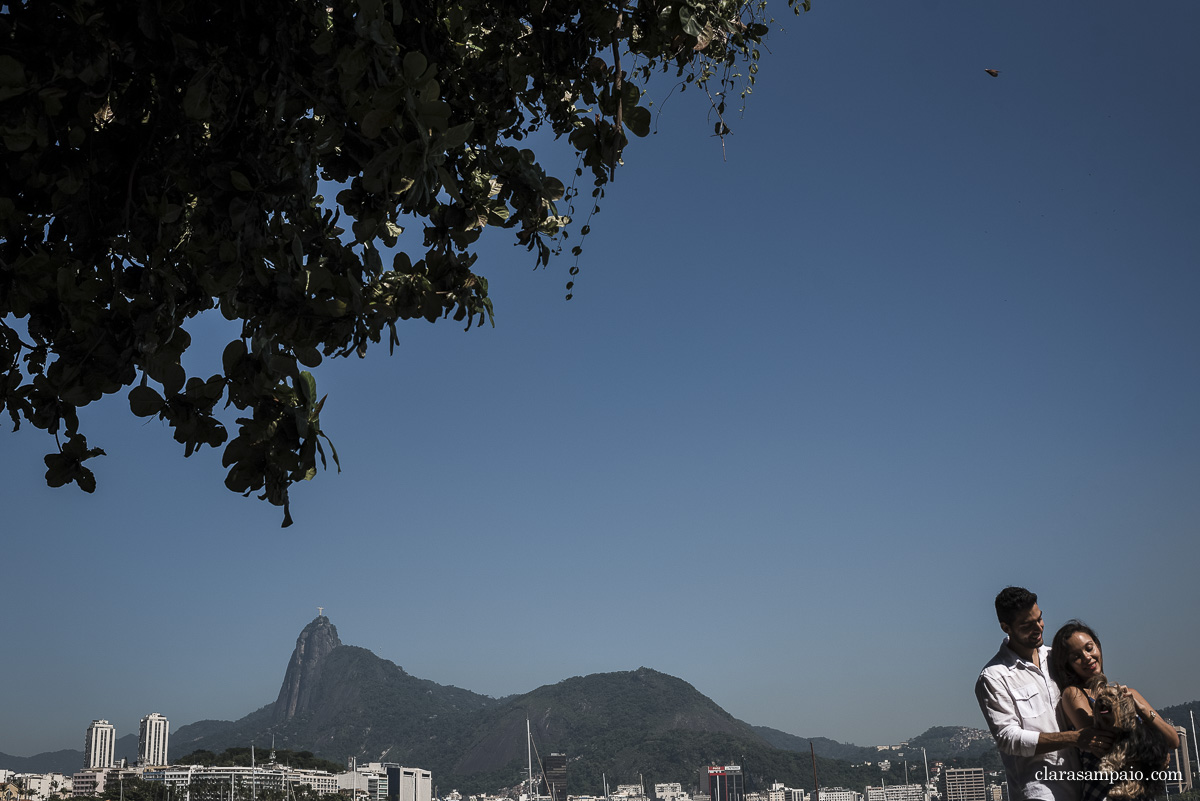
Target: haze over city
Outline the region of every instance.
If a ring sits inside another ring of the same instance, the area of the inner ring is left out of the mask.
[[[536,272],[529,254],[496,237],[475,268],[489,279],[497,324],[465,333],[452,321],[402,326],[396,354],[328,361],[315,371],[341,467],[292,490],[293,527],[281,531],[279,509],[225,490],[219,454],[207,449],[186,460],[164,425],[133,417],[120,396],[84,409],[81,428],[107,455],[94,461],[97,493],[45,487],[43,458],[54,440],[29,427],[0,434],[4,545],[0,752],[21,755],[81,746],[90,720],[105,717],[125,736],[151,711],[181,724],[239,717],[275,699],[297,635],[322,606],[345,643],[365,647],[417,676],[499,697],[589,673],[649,667],[684,679],[739,719],[793,733],[867,745],[898,742],[935,725],[984,726],[971,686],[1002,640],[991,600],[1008,583],[1037,591],[1048,638],[1067,618],[1083,617],[1103,638],[1106,671],[1160,708],[1200,698],[1196,680],[1200,491],[1200,110],[1192,72],[1200,6],[1176,1],[1151,4],[815,3],[798,19],[782,9],[747,110],[721,144],[698,93],[658,91],[656,133],[632,143],[586,239],[572,301],[563,300],[569,260]],[[192,324],[191,368],[216,373],[230,325],[208,316]]]

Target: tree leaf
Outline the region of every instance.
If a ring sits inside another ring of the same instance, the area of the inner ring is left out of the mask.
[[[232,376],[235,372],[239,364],[247,355],[247,349],[245,343],[240,340],[234,340],[227,344],[222,355],[222,364],[226,376]]]
[[[678,11],[678,15],[683,28],[684,32],[691,36],[699,38],[703,33],[703,29],[695,19],[692,11],[686,6],[681,6]]]
[[[210,117],[212,113],[212,108],[206,83],[202,80],[198,80],[189,85],[184,97],[183,109],[188,118],[199,120],[204,120]]]
[[[23,89],[28,85],[23,65],[13,57],[9,55],[1,55],[0,60],[0,87],[19,89]]]
[[[456,149],[462,146],[467,140],[471,134],[474,128],[474,121],[468,121],[468,122],[452,127],[445,131],[436,141],[436,147],[442,151]]]
[[[419,51],[415,50],[406,54],[403,60],[403,74],[406,80],[411,84],[415,84],[424,76],[428,63],[423,53]]]
[[[652,116],[649,110],[643,107],[638,106],[627,110],[624,119],[625,124],[634,135],[640,137],[644,137],[649,134],[652,120]]]
[[[293,351],[297,359],[302,365],[312,368],[319,366],[322,361],[322,355],[315,347],[309,346],[295,346]]]
[[[157,391],[147,386],[139,386],[132,389],[129,394],[129,402],[132,413],[139,417],[148,417],[158,414],[163,408],[165,401]]]

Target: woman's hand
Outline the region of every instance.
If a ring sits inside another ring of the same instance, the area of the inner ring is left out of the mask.
[[[1139,692],[1130,687],[1118,685],[1122,687],[1124,693],[1132,698],[1137,713],[1146,724],[1151,726],[1159,732],[1171,750],[1179,748],[1180,742],[1178,734],[1173,726],[1159,716]]]
[[[1131,698],[1136,712],[1140,718],[1147,723],[1153,723],[1158,714],[1155,711],[1136,690],[1126,685],[1118,685],[1113,685],[1125,696]]]

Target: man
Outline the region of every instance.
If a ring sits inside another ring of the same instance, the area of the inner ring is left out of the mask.
[[[1079,797],[1081,783],[1069,775],[1078,769],[1077,747],[1104,754],[1111,746],[1111,736],[1090,728],[1077,731],[1061,731],[1056,714],[1060,696],[1060,690],[1049,675],[1049,647],[1042,642],[1044,625],[1035,594],[1021,587],[1007,587],[996,596],[995,607],[1000,626],[1007,636],[994,658],[982,670],[975,686],[976,697],[997,745],[1007,774],[1010,796],[1013,800],[1074,801]]]

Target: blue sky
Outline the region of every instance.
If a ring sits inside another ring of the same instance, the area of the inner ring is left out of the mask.
[[[1001,639],[990,601],[1005,584],[1025,584],[1040,594],[1049,633],[1069,617],[1082,616],[1102,634],[1108,673],[1163,706],[1200,698],[1195,676],[1200,457],[1200,109],[1193,70],[1200,6],[1190,3],[819,2],[798,20],[783,12],[746,112],[721,150],[696,92],[676,93],[664,104],[656,135],[634,142],[588,238],[572,301],[563,301],[568,262],[535,272],[527,253],[496,237],[480,257],[497,309],[495,326],[465,333],[452,322],[408,324],[397,352],[323,364],[317,376],[343,469],[292,490],[295,527],[279,530],[279,509],[225,491],[218,453],[184,458],[165,426],[131,417],[123,397],[84,410],[88,442],[104,448],[95,496],[44,487],[41,457],[53,444],[32,428],[0,434],[4,528],[0,751],[20,755],[81,746],[89,721],[107,717],[126,735],[152,710],[180,725],[204,718],[234,719],[274,699],[297,634],[322,605],[346,643],[364,646],[419,676],[500,697],[584,673],[651,667],[685,679],[740,719],[798,734],[869,744],[896,742],[934,725],[982,725],[971,685]],[[228,330],[207,318],[194,324],[193,370],[215,373]]]

